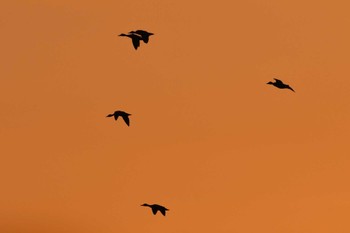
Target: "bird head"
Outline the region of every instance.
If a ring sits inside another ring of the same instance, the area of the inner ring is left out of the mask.
[[[274,84],[274,83],[270,81],[271,82],[266,83],[268,84],[272,84],[270,85]]]
[[[150,206],[146,203],[145,203],[140,206]]]

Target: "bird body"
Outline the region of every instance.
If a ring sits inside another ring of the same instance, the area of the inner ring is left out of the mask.
[[[123,33],[118,36],[121,36],[128,37],[132,39],[132,40],[133,45],[136,51],[139,46],[140,46],[140,41],[141,39],[144,43],[148,43],[149,39],[149,35],[150,36],[155,34],[142,30],[138,30],[134,31],[131,31],[127,34],[125,34]]]
[[[136,34],[140,36],[141,36],[141,37],[144,42],[144,43],[148,43],[149,39],[149,35],[150,36],[155,34],[142,30],[137,30],[135,31],[131,31],[128,33]]]
[[[281,80],[274,78],[275,82],[271,82],[271,81],[266,84],[269,84],[281,89],[289,89],[293,91],[294,93],[295,91],[288,85],[283,83]]]
[[[156,215],[156,214],[159,210],[162,214],[164,216],[166,215],[166,211],[170,210],[168,209],[163,206],[156,204],[154,204],[150,205],[146,203],[141,205],[142,206],[146,206],[151,208],[154,215]]]
[[[130,122],[129,119],[129,115],[132,115],[123,111],[118,110],[111,114],[109,114],[105,117],[113,117],[113,115],[116,121],[120,115],[128,126],[129,126]]]

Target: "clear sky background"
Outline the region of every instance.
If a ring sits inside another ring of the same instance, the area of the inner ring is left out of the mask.
[[[167,0],[102,0],[98,1],[74,0],[1,0],[0,5],[0,123],[0,231],[4,233],[161,233],[283,233],[350,233],[349,215],[350,211],[350,94],[349,61],[350,21],[348,1],[284,0],[213,1]],[[117,36],[135,29],[145,29],[155,34],[147,45],[143,44],[135,51],[129,38]],[[130,127],[105,116],[119,109],[132,114]],[[150,209],[139,206],[145,202],[161,204],[170,209],[167,216],[153,216]],[[278,89],[265,83],[276,77],[291,85],[296,92]]]

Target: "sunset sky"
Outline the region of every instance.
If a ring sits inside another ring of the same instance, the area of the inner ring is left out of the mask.
[[[343,0],[328,1],[304,0],[250,0],[242,1],[224,0],[210,1],[172,0],[0,0],[0,7],[0,123],[0,233],[315,233],[350,233],[350,31],[350,2]],[[154,33],[148,44],[142,43],[137,52],[132,46],[131,39],[117,35],[141,28]],[[169,210],[166,217],[159,214],[154,216],[149,208],[140,207],[144,203],[165,205]],[[105,117],[116,110],[131,112],[129,128],[123,121]],[[296,92],[265,85],[277,77],[293,87]]]

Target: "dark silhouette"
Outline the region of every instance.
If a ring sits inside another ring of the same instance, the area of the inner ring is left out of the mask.
[[[166,211],[168,211],[168,209],[164,207],[157,204],[154,204],[150,205],[146,203],[141,205],[142,206],[146,206],[151,208],[154,215],[156,215],[156,214],[159,210],[163,215],[164,216],[166,215]]]
[[[120,110],[116,111],[112,114],[107,115],[106,117],[110,117],[114,116],[115,120],[117,120],[120,115],[128,126],[129,126],[129,115],[132,115],[123,111],[118,111]]]
[[[148,43],[149,39],[149,35],[150,36],[155,34],[142,30],[137,30],[135,31],[131,31],[128,33],[136,34],[140,36],[141,36],[141,37],[144,42],[144,43]]]
[[[125,34],[123,33],[118,36],[121,36],[128,37],[132,39],[133,47],[134,45],[135,50],[137,50],[137,49],[140,45],[140,40],[142,39],[141,36],[140,36],[136,34]]]
[[[283,83],[281,80],[274,78],[275,82],[271,82],[271,81],[266,84],[270,84],[278,88],[283,89],[289,89],[293,91],[294,93],[295,91],[288,85]]]

